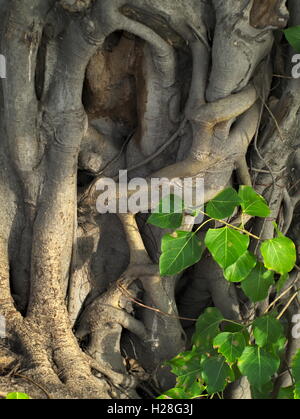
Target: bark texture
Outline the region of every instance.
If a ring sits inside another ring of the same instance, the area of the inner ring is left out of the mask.
[[[251,305],[237,286],[226,282],[216,263],[207,255],[193,268],[176,277],[160,278],[158,267],[161,237],[166,232],[147,225],[145,214],[98,214],[95,205],[98,194],[95,183],[101,178],[117,176],[119,170],[127,169],[130,177],[155,178],[205,178],[205,203],[228,185],[253,185],[270,203],[273,215],[264,222],[249,220],[248,228],[267,239],[274,236],[273,220],[300,246],[299,189],[300,159],[300,80],[289,79],[291,53],[278,28],[300,24],[300,6],[297,0],[142,0],[1,0],[0,6],[1,53],[6,57],[7,78],[2,80],[0,119],[0,314],[6,318],[8,344],[18,353],[23,374],[46,389],[50,397],[115,398],[152,397],[174,385],[174,376],[161,364],[189,346],[194,323],[179,317],[196,318],[212,303],[229,319],[242,322],[263,311],[272,296],[259,305]],[[229,387],[227,398],[247,398],[252,396],[246,379]],[[288,362],[300,343],[292,338],[285,358]],[[287,320],[300,310],[297,298],[286,313]],[[284,367],[277,388],[289,382],[290,376]],[[187,216],[181,229],[192,230],[193,223]],[[294,272],[291,279],[296,280],[298,273]]]

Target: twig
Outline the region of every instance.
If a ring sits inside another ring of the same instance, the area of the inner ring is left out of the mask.
[[[267,110],[273,121],[276,127],[279,134],[280,138],[283,143],[285,142],[280,128],[277,120],[274,114],[266,103],[262,96],[260,95],[259,95],[261,100],[263,104]]]
[[[119,289],[122,293],[124,295],[130,300],[140,306],[147,309],[158,313],[171,318],[196,322],[199,319],[183,317],[164,312],[157,308],[146,305],[141,302],[130,294],[128,290],[126,289],[118,282],[117,285]]]
[[[281,78],[288,79],[293,79],[293,77],[284,75],[277,74],[273,74],[273,77]]]
[[[174,315],[167,313],[164,312],[159,309],[144,304],[138,299],[132,296],[127,289],[126,289],[119,283],[118,282],[118,287],[123,294],[124,295],[133,302],[142,307],[152,311],[156,312],[165,316],[180,320],[184,320],[189,321],[196,322],[199,320],[197,319]],[[231,320],[227,319],[224,319],[221,321],[237,325],[242,326],[241,324]],[[248,325],[243,326],[248,328]]]
[[[126,169],[128,172],[131,171],[135,170],[149,163],[154,159],[160,155],[171,143],[177,139],[180,133],[184,128],[187,122],[187,118],[184,118],[181,123],[179,127],[173,135],[151,155],[137,164]]]
[[[269,171],[267,170],[259,169],[252,167],[251,166],[251,171],[257,172],[260,173],[269,174]],[[284,171],[288,169],[285,167],[279,171],[273,171],[274,174],[280,174]]]
[[[292,303],[297,296],[298,296],[298,290],[290,299],[283,309],[279,315],[278,314],[277,320],[281,320],[280,319]]]
[[[50,395],[44,387],[37,383],[33,380],[26,376],[18,373],[14,373],[14,376],[18,377],[27,381],[31,383],[37,387],[44,392],[48,399],[51,399],[51,397]]]
[[[281,294],[269,305],[264,314],[266,314],[279,300],[283,297],[293,288],[300,278],[300,277],[298,274],[296,278],[293,282],[285,291]]]
[[[124,151],[127,146],[132,138],[135,132],[133,129],[127,137],[120,150],[118,154],[109,161],[100,171],[93,173],[93,175],[98,176],[102,175],[108,167],[120,158]]]
[[[242,228],[238,227],[226,222],[226,221],[213,218],[208,221],[215,220],[223,224],[236,230],[246,234],[259,241],[261,240],[261,238],[257,236]],[[200,213],[206,216],[209,216],[206,213],[200,210],[199,211]]]

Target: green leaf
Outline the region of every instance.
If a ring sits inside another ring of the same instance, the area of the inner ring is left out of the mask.
[[[205,311],[198,319],[196,324],[196,328],[195,332],[193,336],[193,344],[199,348],[203,348],[204,351],[208,348],[212,348],[212,342],[216,335],[220,332],[220,327],[219,329],[220,324],[224,319],[222,314],[217,308],[209,307]]]
[[[286,337],[283,334],[276,342],[266,346],[265,349],[273,354],[277,357],[282,358],[286,349],[286,345],[287,341]]]
[[[264,198],[260,195],[256,193],[256,192],[252,187],[248,186],[240,186],[239,191],[239,196],[242,202],[241,205],[243,213],[254,216],[262,217],[264,218],[270,216],[270,209],[267,203]]]
[[[27,394],[18,392],[14,392],[10,393],[6,395],[6,399],[30,399],[30,398]]]
[[[172,194],[172,195],[166,197],[161,200],[158,207],[148,219],[147,221],[148,223],[159,227],[163,229],[168,228],[176,229],[180,227],[182,223],[183,217],[184,202],[177,196]]]
[[[206,388],[202,383],[202,379],[201,382],[198,380],[188,388],[187,393],[190,399],[200,397],[202,394],[206,389]]]
[[[209,217],[217,219],[223,219],[228,217],[232,215],[235,208],[239,205],[241,201],[236,191],[232,188],[228,188],[223,191],[219,194],[207,204],[206,211]]]
[[[163,235],[161,248],[162,252],[159,263],[160,273],[161,276],[172,276],[197,263],[201,258],[205,248],[202,241],[198,238],[196,234],[192,232],[177,231],[172,234]]]
[[[283,288],[286,282],[289,277],[288,273],[286,273],[281,275],[279,280],[277,281],[276,286],[277,293],[281,293],[280,292]]]
[[[295,51],[300,52],[300,26],[293,26],[295,27],[291,27],[284,30],[284,33],[287,40],[290,44],[295,50]]]
[[[270,287],[274,284],[274,272],[265,269],[264,265],[262,263],[258,262],[254,269],[250,273],[247,278],[243,281],[241,285],[242,289],[246,296],[250,298],[252,302],[258,302],[263,300],[267,298]]]
[[[289,387],[281,388],[278,393],[277,398],[278,399],[294,399],[294,387],[292,386]]]
[[[206,390],[208,394],[212,394],[223,391],[225,388],[227,383],[235,379],[231,369],[227,363],[224,357],[220,356],[215,356],[213,357],[206,358],[202,365],[203,370],[202,375],[203,379],[207,385]]]
[[[250,384],[257,389],[262,390],[262,386],[270,381],[272,376],[275,374],[278,369],[280,364],[280,359],[265,351],[257,346],[249,346],[245,348],[245,349],[238,362],[238,366],[242,374],[248,377]]]
[[[213,342],[213,346],[218,349],[218,352],[222,354],[226,359],[228,363],[233,363],[240,357],[244,350],[246,345],[245,339],[243,333],[232,333],[224,332],[216,336]]]
[[[202,369],[201,364],[201,355],[194,351],[188,351],[178,355],[170,361],[167,362],[167,365],[171,366],[171,370],[177,377],[177,386],[187,391],[194,385],[197,380],[201,379],[201,373]]]
[[[231,265],[224,271],[224,275],[226,279],[230,282],[241,282],[247,278],[247,277],[255,266],[257,262],[257,261],[254,255],[253,255],[248,251],[246,251],[243,255],[239,257],[235,263]]]
[[[300,348],[297,353],[293,359],[292,364],[292,374],[295,381],[297,383],[299,382],[300,384]]]
[[[295,384],[294,397],[294,399],[298,399],[299,401],[300,397],[300,380],[299,382]]]
[[[267,399],[271,399],[271,394],[274,387],[274,386],[273,382],[270,381],[262,386],[260,390],[254,387],[251,387],[251,392],[253,400],[254,399],[261,399],[265,400]]]
[[[267,315],[262,317],[256,318],[253,324],[253,332],[255,339],[257,345],[262,347],[276,343],[280,338],[284,337],[284,333],[283,328],[279,320],[270,315]]]
[[[155,399],[187,399],[191,398],[187,395],[184,389],[176,387],[176,388],[171,389],[166,392],[160,396]]]
[[[289,272],[293,269],[296,262],[296,250],[295,245],[292,240],[286,237],[282,236],[270,240],[266,240],[261,246],[261,252],[264,261],[265,267],[281,274],[284,274]]]
[[[294,399],[300,399],[300,349],[299,349],[292,361],[292,374],[295,381]]]
[[[250,335],[245,325],[236,323],[228,322],[225,321],[223,325],[222,323],[222,331],[225,332],[235,333],[239,333],[243,334],[246,344],[248,343],[250,339]]]
[[[205,243],[213,257],[216,262],[224,269],[225,269],[237,261],[238,258],[244,254],[247,249],[249,245],[249,236],[242,234],[238,231],[225,226],[224,228],[214,229],[209,229],[207,233],[206,232]]]

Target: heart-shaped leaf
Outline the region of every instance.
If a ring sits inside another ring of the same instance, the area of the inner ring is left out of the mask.
[[[167,365],[171,366],[171,370],[177,377],[177,386],[187,391],[192,387],[197,380],[201,379],[201,373],[202,369],[201,364],[201,357],[202,355],[194,351],[190,351],[181,353],[171,360],[167,362]]]
[[[261,252],[264,261],[265,267],[281,274],[289,273],[294,268],[296,261],[296,250],[295,245],[291,239],[281,236],[270,240],[266,240],[261,246]]]
[[[225,278],[230,282],[241,282],[247,278],[247,277],[255,266],[257,262],[257,261],[254,255],[252,255],[248,250],[244,253],[238,258],[236,262],[225,269],[224,274]]]
[[[206,358],[202,365],[203,372],[202,373],[202,377],[207,385],[206,391],[210,394],[212,394],[223,391],[225,388],[227,383],[234,380],[234,376],[232,371],[228,364],[226,363],[226,359],[222,356],[215,356]]]
[[[241,286],[246,296],[250,298],[252,302],[258,302],[263,300],[268,297],[268,292],[271,286],[274,285],[274,272],[265,269],[264,265],[259,262],[257,264],[244,281],[242,282]]]
[[[240,204],[241,200],[239,197],[237,192],[232,188],[228,188],[223,191],[219,194],[207,204],[206,211],[209,217],[217,219],[223,219],[228,217],[232,215],[235,208]]]
[[[256,193],[256,192],[252,187],[248,186],[240,186],[239,192],[239,196],[241,200],[241,205],[243,213],[254,216],[263,217],[268,217],[270,214],[270,210],[268,205],[264,198],[260,195]]]
[[[201,258],[205,248],[203,243],[194,232],[177,231],[172,234],[165,235],[162,239],[162,244],[161,248],[162,252],[159,263],[160,273],[161,276],[172,276],[197,263]]]
[[[243,375],[247,376],[249,381],[252,386],[261,390],[263,385],[269,382],[278,369],[280,364],[280,359],[257,346],[249,346],[245,348],[245,349],[238,362],[238,366],[240,371]]]
[[[267,315],[262,317],[257,318],[253,323],[253,332],[255,339],[257,345],[261,347],[275,343],[281,338],[284,337],[283,328],[279,320],[270,315]]]
[[[300,52],[300,26],[293,26],[295,27],[291,27],[284,30],[284,33],[287,40],[290,44],[295,50],[295,51]]]
[[[237,261],[239,257],[243,255],[247,249],[249,245],[249,236],[242,234],[238,231],[227,227],[217,229],[209,229],[206,235],[205,240],[205,244],[209,250],[213,257],[216,262],[224,269],[225,269]]]
[[[152,215],[148,218],[147,223],[157,226],[164,229],[169,228],[175,229],[180,227],[182,223],[183,217],[183,213],[184,205],[182,199],[177,196],[172,194],[162,199],[159,204],[158,208],[156,208]]]
[[[208,307],[205,311],[198,319],[196,325],[196,329],[193,338],[193,344],[199,348],[204,350],[212,348],[213,344],[213,340],[220,331],[219,325],[224,319],[222,313],[218,309],[213,307]]]
[[[214,340],[213,343],[214,348],[217,348],[219,353],[223,355],[229,363],[233,363],[240,357],[244,350],[246,345],[245,339],[243,333],[234,333],[224,332],[217,335]]]

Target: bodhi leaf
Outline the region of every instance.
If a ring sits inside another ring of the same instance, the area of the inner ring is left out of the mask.
[[[222,323],[222,331],[224,332],[237,333],[241,333],[244,337],[246,344],[248,343],[250,339],[250,335],[245,325],[236,323],[228,322],[225,321],[223,325]]]
[[[202,383],[202,379],[201,382],[198,380],[188,388],[187,393],[188,394],[190,399],[200,397],[205,390],[206,389],[204,385]]]
[[[244,254],[247,249],[249,245],[249,236],[242,234],[238,231],[225,226],[224,228],[214,229],[209,229],[207,233],[206,232],[205,243],[213,257],[216,262],[224,269],[225,269],[237,261],[238,258]]]
[[[243,333],[232,333],[224,332],[217,335],[214,340],[213,343],[214,348],[217,348],[219,353],[223,355],[229,363],[233,363],[240,357],[244,350],[246,345],[245,339]]]
[[[279,393],[278,391],[277,399],[294,399],[294,390],[293,386],[289,386],[291,387],[280,388]]]
[[[219,327],[220,323],[224,320],[223,316],[218,309],[213,307],[208,307],[205,311],[198,319],[196,324],[196,328],[195,332],[193,336],[193,343],[196,347],[201,349],[206,350],[206,348],[212,348],[212,342],[215,337],[220,331]]]
[[[238,366],[242,374],[248,377],[250,384],[257,389],[261,390],[263,385],[269,382],[278,369],[280,364],[280,360],[272,354],[265,351],[257,346],[249,346],[245,348],[245,349],[238,362]]]
[[[181,353],[171,360],[167,362],[167,365],[171,366],[171,370],[177,377],[177,386],[181,388],[186,392],[192,387],[197,380],[201,379],[201,373],[202,369],[201,364],[201,354],[194,351],[189,351],[187,352]]]
[[[209,217],[217,219],[223,219],[231,216],[235,208],[239,205],[241,201],[236,191],[232,188],[228,188],[223,191],[219,194],[207,204],[206,211]]]
[[[185,390],[185,389],[179,387],[175,387],[175,388],[169,390],[162,395],[156,398],[159,399],[190,399],[200,397],[205,389],[205,388],[202,384],[197,381],[196,380],[192,386],[191,386],[189,390]]]
[[[286,349],[287,340],[285,336],[283,335],[274,343],[268,344],[263,348],[267,351],[272,354],[276,357],[282,358]]]
[[[13,393],[10,393],[6,395],[6,399],[30,399],[30,397],[25,393],[15,392],[11,392]]]
[[[257,345],[261,347],[268,345],[275,344],[278,340],[284,336],[283,328],[279,320],[270,315],[268,315],[261,317],[257,318],[253,323],[253,332],[255,339]]]
[[[258,302],[263,300],[267,298],[269,289],[274,283],[274,272],[265,269],[264,265],[259,262],[257,264],[244,281],[242,282],[241,286],[246,296],[250,298],[252,302]]]
[[[295,399],[300,399],[300,351],[299,349],[296,355],[293,359],[292,364],[292,374],[295,381],[295,385],[294,396]]]
[[[240,186],[239,192],[239,196],[241,200],[241,205],[243,213],[254,216],[263,217],[268,217],[270,214],[270,210],[268,205],[264,198],[260,195],[256,193],[256,192],[252,187],[248,186]]]
[[[255,266],[257,262],[255,257],[248,251],[246,251],[243,255],[239,257],[235,263],[231,265],[224,271],[224,275],[226,279],[230,282],[241,282],[245,279],[247,278],[247,277]]]
[[[172,389],[171,389],[166,392],[157,398],[158,399],[187,399],[191,398],[187,395],[184,389],[177,387]]]
[[[261,399],[265,400],[267,399],[271,399],[271,394],[274,387],[274,385],[272,381],[271,381],[269,382],[268,382],[261,387],[261,389],[258,389],[254,387],[251,387],[251,394],[253,399]]]
[[[202,364],[203,371],[202,373],[202,377],[205,382],[207,386],[206,390],[208,394],[212,394],[223,391],[225,388],[227,383],[234,380],[234,375],[230,367],[226,362],[226,359],[222,356],[214,356],[206,358]]]
[[[296,355],[293,359],[292,364],[292,371],[293,377],[295,381],[300,383],[300,349],[299,349]]]
[[[295,51],[300,52],[300,26],[293,26],[295,27],[291,27],[284,30],[284,33],[287,40],[290,44],[295,50]]]
[[[172,194],[162,199],[159,204],[158,208],[156,208],[152,215],[148,219],[147,223],[157,226],[161,228],[170,228],[175,229],[180,227],[182,223],[183,217],[183,213],[184,205],[182,200],[177,196]]]
[[[192,232],[177,231],[172,234],[165,235],[162,239],[162,244],[161,248],[162,252],[159,263],[160,273],[161,276],[172,276],[197,263],[201,258],[205,248],[202,241],[198,238],[196,234]]]
[[[296,383],[295,386],[294,395],[294,399],[296,399],[300,400],[300,381]]]
[[[266,268],[270,269],[283,275],[284,274],[289,272],[293,269],[296,262],[296,250],[295,245],[292,240],[288,238],[281,235],[281,236],[270,240],[266,240],[261,246],[261,253],[263,257],[264,263]]]

